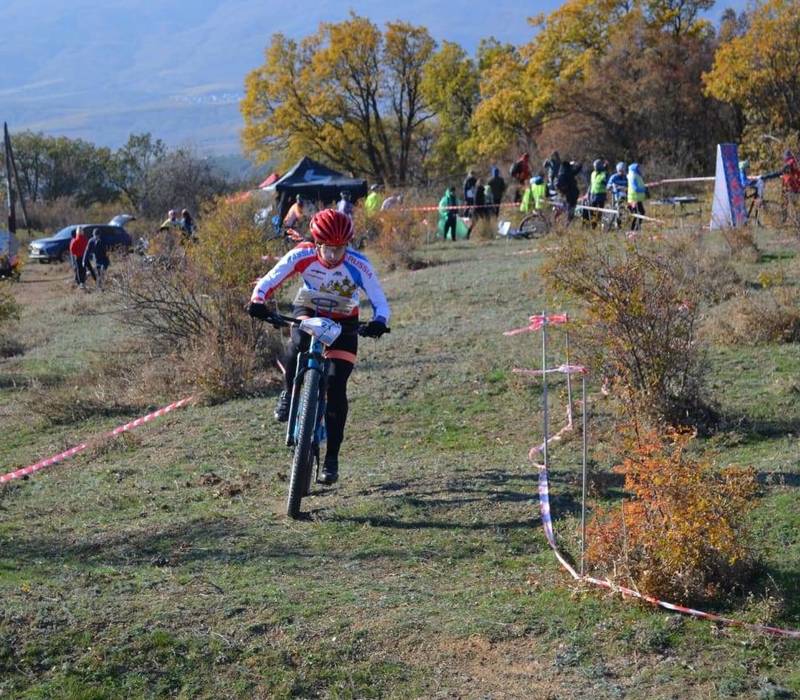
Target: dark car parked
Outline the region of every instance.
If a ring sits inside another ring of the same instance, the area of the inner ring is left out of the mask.
[[[132,248],[132,238],[122,226],[100,224],[68,225],[50,237],[33,240],[29,245],[29,260],[37,260],[41,263],[56,261],[63,261],[69,257],[69,245],[73,233],[80,225],[87,237],[91,237],[96,229],[100,230],[101,237],[109,249],[120,247],[127,251]]]

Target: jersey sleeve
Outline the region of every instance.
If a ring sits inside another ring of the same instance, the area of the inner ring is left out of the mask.
[[[391,313],[389,305],[379,280],[368,258],[349,249],[345,258],[345,263],[358,286],[363,290],[372,305],[373,313],[373,320],[378,320],[388,325]]]
[[[262,303],[271,297],[284,281],[301,272],[304,267],[314,258],[315,252],[311,244],[303,243],[286,253],[270,271],[257,281],[251,296],[251,303]]]

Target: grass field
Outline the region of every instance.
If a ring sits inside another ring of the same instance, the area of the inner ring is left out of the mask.
[[[379,342],[362,341],[358,369],[350,381],[351,410],[339,484],[303,501],[309,520],[292,522],[284,516],[288,452],[282,445],[282,427],[271,421],[274,395],[182,409],[113,443],[97,444],[79,457],[0,490],[0,698],[234,698],[784,698],[800,696],[800,644],[658,611],[572,582],[559,568],[541,531],[534,470],[525,455],[540,435],[539,386],[510,372],[537,363],[539,336],[502,337],[502,330],[524,325],[529,314],[560,303],[546,298],[537,268],[546,242],[435,243],[421,252],[435,266],[384,274],[384,285],[393,307],[392,333]],[[743,620],[800,629],[800,400],[800,356],[796,345],[718,346],[711,348],[713,398],[735,422],[712,440],[720,461],[754,465],[764,488],[752,516],[764,567],[749,596],[723,603],[715,610]],[[15,290],[25,309],[17,333],[27,350],[0,362],[0,472],[11,471],[143,413],[121,407],[54,424],[35,411],[34,396],[81,382],[82,368],[96,353],[114,349],[131,331],[118,325],[105,296],[71,291],[65,267],[29,267]],[[580,492],[578,443],[569,441],[553,450],[552,499],[557,532],[566,549],[576,554]],[[761,234],[765,261],[741,266],[746,280],[790,268],[797,245],[776,235]],[[603,484],[608,464],[593,464],[592,483]],[[602,415],[599,387],[591,385],[591,400]],[[181,397],[152,396],[153,407]]]

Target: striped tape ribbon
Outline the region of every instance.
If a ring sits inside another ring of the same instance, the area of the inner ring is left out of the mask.
[[[74,447],[25,467],[0,476],[0,484],[24,477],[65,460],[87,449],[90,443],[81,443]],[[112,438],[147,423],[189,403],[195,397],[187,397],[130,422],[115,428],[101,437],[105,438]]]
[[[581,576],[561,552],[558,546],[554,530],[550,503],[548,471],[545,464],[535,460],[545,450],[545,441],[530,448],[528,456],[538,469],[538,490],[542,525],[545,536],[557,560],[574,580],[587,583],[619,593],[625,597],[634,597],[656,606],[672,611],[723,624],[740,627],[761,633],[796,639],[800,639],[800,630],[790,630],[767,625],[750,623],[665,601],[624,586],[617,585],[610,581],[589,576]],[[546,441],[547,446],[561,441],[566,434],[574,429],[572,408],[569,404],[566,411],[566,424]],[[562,364],[560,367],[549,369],[545,372],[576,373],[586,373],[586,367]],[[540,376],[543,370],[531,370],[513,369],[514,372],[531,376]],[[543,319],[537,329],[530,327],[516,330],[518,332],[536,330],[545,324]],[[515,335],[516,332],[507,332],[503,335]],[[530,319],[542,319],[541,315]]]

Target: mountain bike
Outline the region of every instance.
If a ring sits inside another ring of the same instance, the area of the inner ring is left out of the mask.
[[[359,324],[345,330],[342,325],[330,318],[317,316],[301,319],[274,313],[268,322],[276,326],[294,326],[311,337],[308,350],[298,355],[297,368],[292,387],[289,416],[286,434],[286,446],[293,448],[293,452],[287,500],[287,515],[294,519],[300,518],[300,506],[302,498],[310,494],[312,483],[319,483],[320,469],[320,446],[326,439],[325,423],[327,382],[330,360],[325,357],[325,349],[334,343],[343,332],[356,332],[367,324]],[[293,302],[294,307],[310,308],[317,312],[335,312],[344,315],[352,311],[355,306],[352,300],[334,295],[302,289]]]
[[[615,229],[620,230],[623,228],[623,220],[628,217],[627,198],[627,192],[621,190],[612,192],[612,208],[616,210],[616,213],[603,213],[601,222],[603,230],[610,231]]]
[[[532,239],[539,238],[547,234],[557,226],[562,225],[567,225],[567,203],[559,196],[545,200],[549,210],[537,209],[526,215],[521,222],[513,237],[518,237]]]

